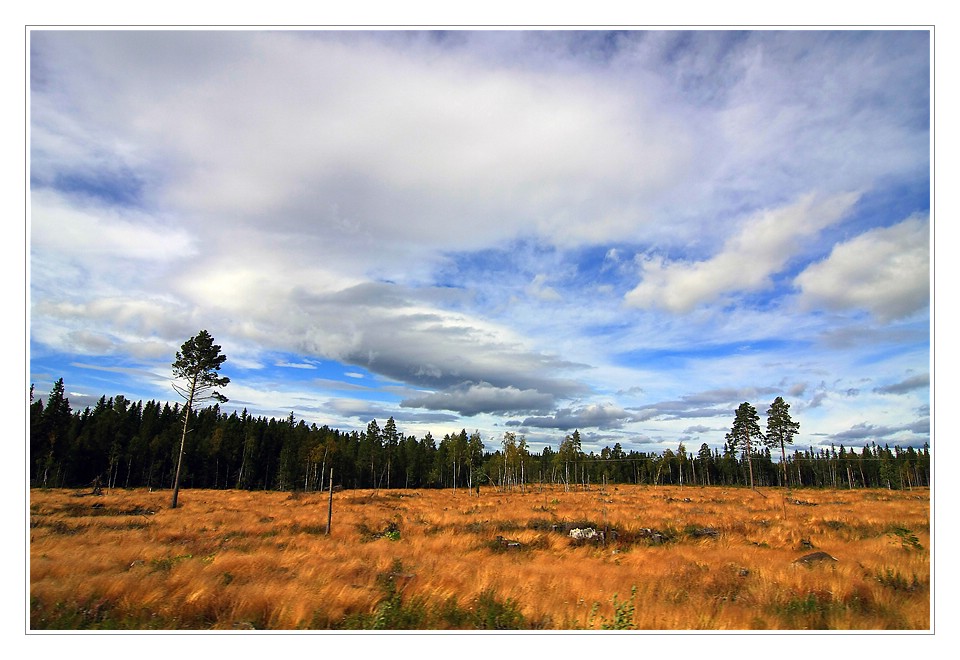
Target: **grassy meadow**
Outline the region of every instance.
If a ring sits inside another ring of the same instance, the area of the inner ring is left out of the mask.
[[[327,493],[184,490],[177,509],[170,509],[170,491],[108,490],[101,496],[75,490],[31,490],[29,494],[29,623],[31,630],[310,630],[463,630],[486,629],[563,630],[930,630],[930,490],[797,490],[619,485],[580,491],[534,486],[522,491],[417,490],[343,491],[334,493],[331,534],[327,535]]]

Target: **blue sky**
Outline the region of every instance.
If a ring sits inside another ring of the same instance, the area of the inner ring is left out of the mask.
[[[61,375],[76,410],[105,394],[174,401],[170,365],[182,341],[206,328],[224,348],[228,407],[355,430],[393,415],[401,431],[418,436],[479,429],[489,445],[506,430],[525,434],[533,446],[554,445],[578,427],[588,450],[615,444],[644,451],[721,445],[739,403],[750,400],[762,415],[776,396],[784,396],[800,426],[799,446],[921,445],[930,439],[930,164],[931,41],[926,30],[592,31],[121,31],[37,30],[30,32],[29,380],[42,396]]]

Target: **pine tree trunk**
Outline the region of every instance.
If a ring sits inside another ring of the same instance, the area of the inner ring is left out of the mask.
[[[191,382],[190,393],[186,408],[179,454],[174,481],[174,487],[171,508],[177,508],[178,503],[179,483],[186,438],[188,430],[188,424],[194,396],[197,384],[198,374],[195,374]]]
[[[786,463],[785,452],[785,447],[783,442],[781,440],[781,449],[782,461],[783,470],[782,468],[784,480],[783,487],[786,488],[788,484],[788,479]]]

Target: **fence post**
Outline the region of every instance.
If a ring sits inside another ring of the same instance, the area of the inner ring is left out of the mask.
[[[331,468],[330,472],[328,506],[328,517],[326,529],[326,535],[330,535],[331,531],[332,509],[333,468]]]

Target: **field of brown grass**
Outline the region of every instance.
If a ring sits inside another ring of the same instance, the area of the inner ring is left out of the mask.
[[[438,490],[346,491],[334,493],[332,531],[326,536],[327,494],[182,490],[179,509],[169,509],[169,492],[111,490],[99,496],[71,490],[32,490],[29,495],[29,612],[31,629],[218,630],[374,629],[725,630],[930,630],[930,491],[728,489],[720,488],[618,486],[579,492],[535,487],[510,493]],[[819,561],[797,562],[814,553],[826,553]]]

